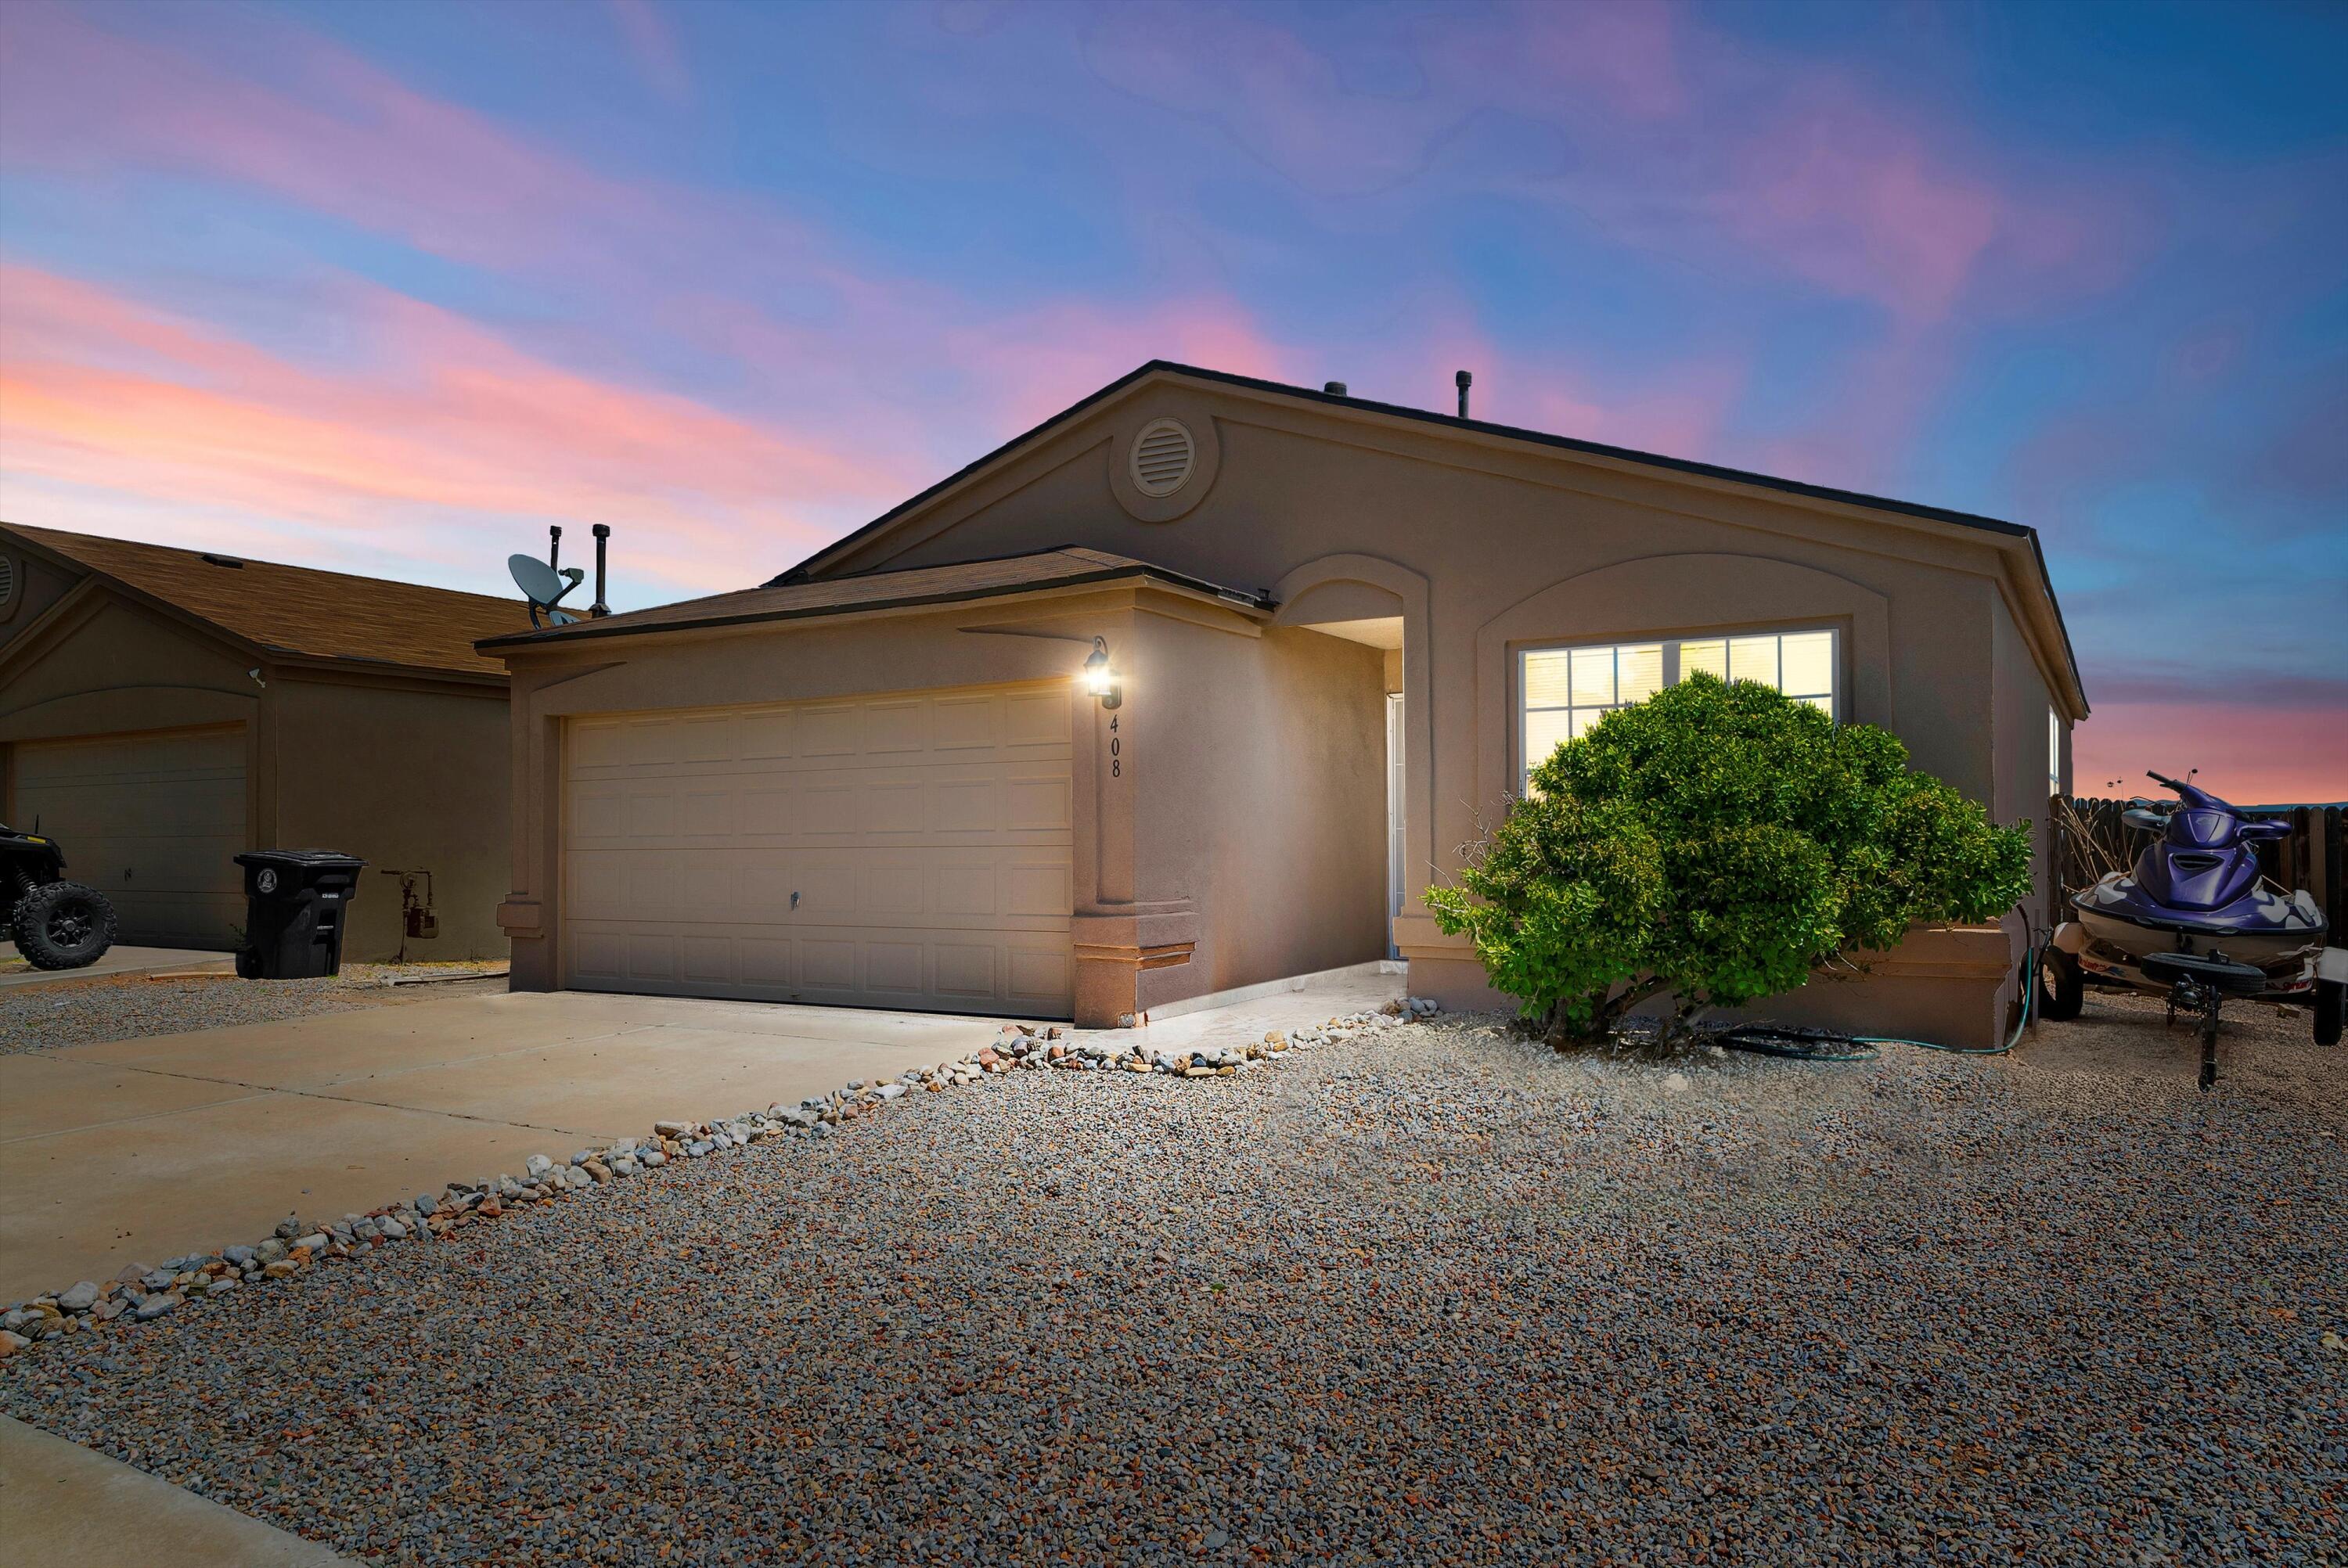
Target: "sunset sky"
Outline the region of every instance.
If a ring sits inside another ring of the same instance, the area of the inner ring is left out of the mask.
[[[620,607],[752,584],[1140,362],[1158,356],[1447,408],[1454,367],[1472,366],[1483,417],[2024,521],[2040,529],[2096,711],[2078,738],[2078,786],[2187,769],[2242,801],[2348,798],[2348,9],[2315,5],[1475,5],[1365,6],[607,4],[67,6],[0,5],[0,518],[504,593],[504,555],[543,548],[546,523],[612,523]]]

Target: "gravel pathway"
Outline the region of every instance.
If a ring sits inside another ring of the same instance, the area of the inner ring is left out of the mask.
[[[377,1250],[274,1287],[198,1301],[144,1327],[67,1337],[0,1365],[0,1408],[248,1512],[382,1563],[2348,1563],[2348,1173],[2340,1053],[2281,1023],[2238,1030],[2218,1092],[2193,1090],[2188,1044],[2101,1000],[2007,1060],[1963,1060],[1904,1050],[1838,1068],[1698,1053],[1669,1063],[1555,1055],[1473,1019],[1399,1027],[1205,1082],[1146,1073],[1024,1073],[898,1101],[829,1138],[779,1141],[682,1163],[424,1244]]]
[[[271,1021],[426,999],[467,992],[505,989],[503,960],[476,964],[348,964],[339,976],[312,979],[246,981],[229,977],[179,980],[125,976],[0,989],[0,1055]],[[440,975],[494,969],[499,979],[440,982]],[[395,978],[409,982],[429,978],[437,983],[387,985]]]

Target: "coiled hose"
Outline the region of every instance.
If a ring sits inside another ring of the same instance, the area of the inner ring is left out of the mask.
[[[2035,1012],[2042,948],[2034,943],[2025,948],[2020,1016],[2011,1036],[2001,1047],[1962,1048],[1913,1039],[1858,1035],[1815,1028],[1762,1023],[1735,1026],[1721,1036],[1718,1042],[1727,1049],[1818,1063],[1878,1060],[1881,1045],[1900,1045],[1958,1055],[1995,1056],[2013,1051]]]

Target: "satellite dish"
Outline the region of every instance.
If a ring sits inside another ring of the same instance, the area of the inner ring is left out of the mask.
[[[553,568],[530,555],[517,553],[509,558],[510,571],[517,586],[536,606],[550,607],[575,584],[575,579],[568,585]]]
[[[560,568],[561,526],[550,526],[551,551],[545,563],[525,554],[510,555],[508,565],[512,579],[528,599],[532,626],[568,626],[584,619],[580,613],[558,608],[561,600],[583,581],[585,574],[581,568]],[[598,602],[586,612],[589,617],[609,614],[602,601],[602,544],[610,530],[600,523],[595,528],[598,554]]]

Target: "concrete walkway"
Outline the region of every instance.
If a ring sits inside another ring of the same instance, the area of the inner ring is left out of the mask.
[[[234,966],[232,955],[218,951],[116,946],[88,967],[62,970],[42,970],[26,963],[12,947],[0,947],[0,988],[66,983],[94,979],[187,970],[230,973]]]
[[[1078,1030],[1078,1038],[1176,1049],[1246,1043],[1273,1029],[1291,1030],[1366,1008],[1375,1009],[1406,994],[1406,983],[1400,966],[1364,965],[1248,989],[1234,999],[1220,1005],[1157,1019],[1137,1030]]]
[[[0,1538],[5,1538],[6,1561],[51,1568],[115,1568],[125,1563],[202,1562],[248,1568],[337,1568],[351,1561],[316,1544],[189,1492],[145,1472],[7,1417],[0,1417]]]
[[[366,1210],[458,1180],[519,1172],[530,1153],[565,1158],[581,1144],[647,1132],[654,1119],[730,1114],[959,1057],[994,1037],[1000,1020],[750,1003],[563,993],[505,993],[0,1057],[0,1301],[10,1301],[191,1252],[258,1240],[291,1210],[315,1219]]]

